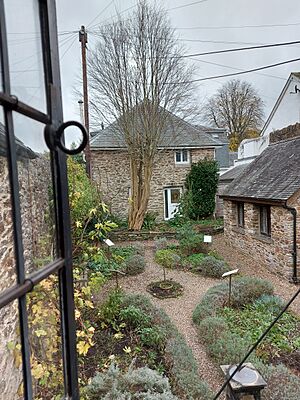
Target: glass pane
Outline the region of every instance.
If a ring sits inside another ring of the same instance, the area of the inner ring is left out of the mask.
[[[60,332],[61,328],[60,317],[59,287],[57,275],[52,275],[35,287],[34,290],[27,295],[27,303],[29,334],[29,338],[31,353],[31,368],[34,392],[34,399],[52,400],[53,399],[62,399],[64,393],[62,360],[61,337]]]
[[[187,150],[183,150],[182,155],[182,160],[183,162],[187,162],[188,160],[188,154]]]
[[[42,51],[38,0],[28,0],[24,1],[16,0],[5,0],[5,12],[7,28],[8,45],[9,53],[9,62],[11,78],[11,94],[16,96],[22,101],[45,112],[46,111],[45,92]]]
[[[14,115],[14,127],[16,140],[18,171],[20,194],[20,199],[25,266],[26,273],[30,273],[55,259],[55,215],[53,195],[50,154],[43,138],[43,124],[16,113]]]
[[[178,204],[180,200],[180,189],[171,189],[171,203],[174,204]]]
[[[15,284],[16,280],[14,249],[13,227],[12,212],[11,197],[8,166],[7,159],[7,146],[2,107],[0,107],[0,233],[0,288],[0,292]]]
[[[0,310],[0,369],[1,373],[0,376],[0,400],[16,400],[23,398],[22,375],[22,363],[19,329],[18,304],[16,300]]]
[[[176,153],[176,162],[181,162],[181,153],[182,152],[178,151]]]

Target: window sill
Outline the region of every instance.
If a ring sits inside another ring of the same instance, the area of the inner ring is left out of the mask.
[[[184,163],[175,162],[175,166],[182,167],[187,167],[191,165],[191,163],[189,162],[182,162]]]
[[[258,234],[253,234],[252,237],[264,243],[267,243],[272,244],[273,242],[273,241],[271,237],[272,236],[268,236],[257,233]]]
[[[245,228],[240,227],[238,226],[234,226],[232,229],[234,232],[239,233],[244,235],[246,232],[245,233]]]

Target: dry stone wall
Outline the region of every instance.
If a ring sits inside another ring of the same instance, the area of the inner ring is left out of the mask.
[[[237,220],[237,206],[235,202],[224,199],[224,232],[226,240],[230,243],[246,253],[250,259],[253,258],[258,262],[268,267],[271,271],[284,276],[290,280],[293,270],[293,259],[292,255],[293,247],[293,218],[290,212],[286,209],[280,206],[271,206],[271,237],[262,236],[259,232],[259,209],[257,205],[250,203],[244,203],[244,211],[245,221],[244,228],[238,227]],[[300,202],[299,196],[290,200],[290,205],[297,208],[298,214],[300,213]],[[300,244],[300,216],[298,215],[298,249]],[[298,261],[300,255],[298,250]],[[299,261],[298,268],[300,267]]]
[[[18,169],[20,193],[23,241],[26,271],[30,273],[35,266],[35,260],[42,256],[44,252],[50,252],[51,244],[46,245],[42,242],[53,228],[49,224],[49,187],[51,180],[49,162],[45,157],[39,157],[33,160],[18,161]],[[19,398],[18,391],[22,378],[21,366],[16,363],[15,351],[9,345],[19,343],[18,330],[18,307],[16,301],[0,310],[0,400],[15,400]],[[15,263],[13,239],[13,230],[11,202],[7,163],[5,157],[0,157],[0,292],[15,284],[16,280]]]
[[[127,218],[130,195],[130,167],[127,152],[120,150],[94,150],[92,153],[92,162],[93,178],[103,196],[103,200],[108,204],[113,214],[123,218]],[[169,187],[184,187],[185,179],[187,174],[190,170],[190,165],[175,165],[174,150],[163,150],[158,153],[155,163],[151,183],[151,192],[147,211],[156,213],[158,215],[157,220],[163,220],[164,216],[164,194],[163,189]],[[214,149],[194,149],[190,150],[190,158],[192,163],[195,163],[206,158],[209,159],[214,159]]]

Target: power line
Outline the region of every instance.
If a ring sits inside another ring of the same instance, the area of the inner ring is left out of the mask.
[[[167,82],[164,84],[174,84],[172,85],[178,84],[195,83],[197,82],[209,80],[223,78],[240,75],[254,72],[279,66],[291,63],[298,61],[300,61],[300,57],[295,59],[289,60],[277,63],[255,68],[248,70],[244,70],[239,72],[221,75],[212,76],[185,81],[179,82]]]
[[[175,29],[182,30],[197,30],[195,29],[201,30],[205,30],[224,29],[234,29],[253,28],[260,28],[279,27],[296,26],[300,25],[300,21],[296,23],[280,24],[273,24],[255,25],[251,25],[231,26],[215,26],[187,27],[177,28]]]
[[[226,65],[213,62],[206,61],[197,59],[195,58],[191,58],[192,60],[203,63],[217,66],[227,68],[236,70],[240,71],[244,71],[243,69]],[[268,74],[260,73],[257,72],[256,74],[268,77],[270,77],[286,81],[286,79],[282,77],[277,76]]]
[[[101,21],[98,23],[94,25],[90,26],[90,28],[93,28],[103,23],[104,22],[108,21],[112,21],[111,23],[113,22],[112,20],[117,17],[118,17],[127,11],[128,11],[136,7],[138,5],[136,4],[134,5],[129,7],[118,13],[111,17]]]
[[[183,8],[197,4],[203,3],[208,1],[210,0],[199,0],[201,1],[197,1],[183,5],[174,7],[169,9],[166,10],[169,11],[170,11]]]
[[[209,55],[226,53],[230,52],[234,52],[250,50],[276,47],[300,44],[300,41],[293,41],[291,42],[286,42],[269,44],[261,45],[246,47],[236,48],[232,49],[228,49],[212,51],[190,54],[177,57],[179,58],[186,58],[198,56],[202,56]]]
[[[93,19],[87,26],[87,28],[96,20],[111,6],[114,2],[116,0],[112,0],[106,7],[99,12],[99,15],[98,13],[94,19],[93,17]]]
[[[77,38],[77,36],[75,36],[72,41],[63,54],[60,58],[61,61],[67,53],[71,48],[75,42],[75,41]]]
[[[263,45],[263,43],[251,42],[245,42],[227,41],[208,40],[194,39],[190,39],[178,38],[177,40],[181,41],[190,42],[210,43],[223,44],[228,44],[247,45]]]

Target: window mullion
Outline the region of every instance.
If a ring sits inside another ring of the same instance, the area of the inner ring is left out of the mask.
[[[4,106],[5,125],[7,144],[7,158],[9,171],[11,195],[13,222],[13,229],[16,264],[17,283],[22,285],[25,281],[24,258],[23,252],[22,231],[19,192],[19,188],[15,141],[13,123],[12,111],[8,109]],[[30,348],[28,338],[28,320],[26,306],[26,296],[21,296],[18,301],[19,309],[19,315],[20,331],[23,371],[24,400],[32,400],[32,381],[30,363]],[[1,62],[3,81],[3,92],[10,96],[10,84],[9,65],[5,16],[4,1],[0,0],[0,36],[1,58]]]

